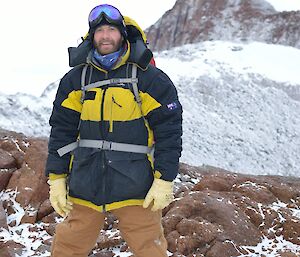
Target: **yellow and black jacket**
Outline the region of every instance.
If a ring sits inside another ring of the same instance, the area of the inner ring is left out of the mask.
[[[130,84],[113,84],[99,88],[92,88],[85,92],[84,101],[80,101],[82,94],[80,81],[84,65],[79,65],[68,72],[61,80],[53,106],[52,114],[50,118],[51,132],[49,140],[49,152],[46,167],[46,175],[53,179],[68,175],[69,195],[72,201],[102,211],[114,209],[129,205],[141,205],[152,184],[154,176],[171,182],[177,176],[179,159],[181,154],[182,118],[182,108],[178,98],[176,89],[168,76],[159,69],[150,64],[146,70],[138,69],[138,82],[139,94],[142,100],[142,113],[135,99],[132,89]],[[103,140],[152,147],[155,141],[154,161],[149,154],[105,150],[83,147],[78,147],[72,152],[60,157],[57,152],[58,149],[79,139]],[[129,47],[121,62],[112,71],[105,71],[92,62],[88,66],[86,77],[86,84],[113,78],[130,78],[131,65],[128,60],[131,45],[127,42]]]

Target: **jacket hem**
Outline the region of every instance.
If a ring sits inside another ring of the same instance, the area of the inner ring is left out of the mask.
[[[121,208],[127,206],[143,205],[144,199],[131,199],[122,201],[116,202],[114,202],[109,204],[105,204],[105,210],[108,211]],[[80,205],[88,207],[100,212],[102,212],[104,211],[103,206],[99,206],[89,201],[73,197],[69,196],[68,199],[74,203]]]

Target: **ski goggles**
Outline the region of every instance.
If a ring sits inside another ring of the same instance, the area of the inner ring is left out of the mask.
[[[123,17],[118,9],[113,6],[106,4],[102,4],[104,5],[100,5],[93,8],[90,13],[88,19],[90,28],[94,28],[96,26],[102,21],[103,17],[109,22],[113,24],[125,26],[124,25]]]

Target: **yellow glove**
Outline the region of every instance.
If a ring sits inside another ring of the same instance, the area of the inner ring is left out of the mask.
[[[150,205],[153,200],[153,207],[152,205],[151,211],[156,211],[160,209],[162,209],[169,205],[173,200],[174,199],[173,192],[173,182],[165,181],[161,179],[154,178],[153,184],[147,194],[142,207],[146,208]]]
[[[60,216],[65,217],[72,209],[72,202],[68,201],[67,198],[66,179],[67,178],[57,178],[59,179],[51,180],[49,181],[50,189],[50,193],[49,191],[50,196],[50,200],[51,204],[54,209]]]

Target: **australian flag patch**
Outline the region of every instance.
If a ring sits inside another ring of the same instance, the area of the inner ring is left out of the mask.
[[[173,103],[167,104],[167,107],[169,110],[173,110],[177,108],[178,107],[176,102],[171,102]]]

